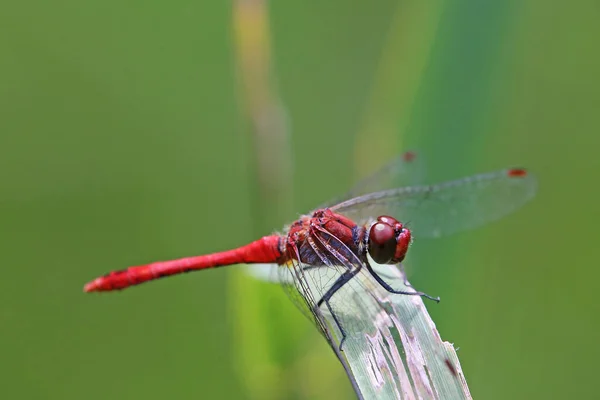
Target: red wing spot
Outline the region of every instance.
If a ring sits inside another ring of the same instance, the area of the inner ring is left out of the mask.
[[[452,374],[453,376],[457,376],[457,374],[456,370],[449,359],[445,359],[445,363],[448,368]]]
[[[413,162],[416,157],[416,153],[415,153],[411,151],[408,151],[404,153],[402,157],[405,162]]]
[[[524,169],[512,169],[507,172],[509,177],[523,177],[527,175],[527,171]]]

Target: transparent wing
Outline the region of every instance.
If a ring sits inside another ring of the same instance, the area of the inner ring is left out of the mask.
[[[381,215],[390,215],[405,223],[418,237],[436,237],[474,228],[489,222],[499,219],[520,207],[534,196],[537,182],[533,176],[520,169],[507,169],[490,173],[482,174],[434,185],[405,187],[377,192],[360,196],[329,207],[334,211],[353,219],[359,225],[366,224]]]
[[[423,157],[415,152],[408,151],[393,159],[372,175],[359,181],[352,189],[341,196],[331,201],[320,208],[331,206],[344,200],[357,197],[366,194],[383,190],[424,183],[425,171],[425,163]]]

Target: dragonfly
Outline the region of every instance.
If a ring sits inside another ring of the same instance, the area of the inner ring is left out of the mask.
[[[342,301],[333,302],[337,294],[352,281],[357,281],[368,294],[368,289],[363,282],[373,281],[390,294],[424,297],[436,301],[440,299],[417,290],[405,281],[405,288],[399,289],[391,286],[377,265],[396,267],[403,272],[403,263],[414,237],[434,238],[478,227],[501,218],[516,210],[533,197],[536,185],[535,178],[523,168],[504,169],[431,185],[413,185],[396,187],[399,183],[418,179],[420,169],[413,152],[408,152],[394,160],[370,177],[361,181],[340,200],[328,204],[300,217],[279,233],[268,235],[240,247],[215,253],[147,264],[110,272],[91,281],[84,286],[84,292],[99,292],[119,290],[164,277],[200,270],[237,264],[270,264],[277,273],[278,280],[292,299],[314,322],[327,338],[328,329],[322,317],[324,310],[332,317],[341,338],[339,345],[340,351],[348,335],[346,327],[339,315],[341,306]]]

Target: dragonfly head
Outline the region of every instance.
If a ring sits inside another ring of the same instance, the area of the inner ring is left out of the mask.
[[[402,223],[392,217],[386,216],[380,216],[374,224],[370,227],[368,240],[369,248],[369,253],[375,262],[379,264],[395,264],[401,262],[405,256],[411,241],[411,234],[409,229],[403,227]]]

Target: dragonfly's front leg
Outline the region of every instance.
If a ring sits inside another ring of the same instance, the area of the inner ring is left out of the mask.
[[[367,261],[366,264],[367,268],[376,281],[387,291],[391,293],[397,294],[410,295],[416,295],[430,299],[439,303],[440,299],[439,297],[433,297],[423,292],[416,291],[412,292],[405,291],[399,290],[394,289],[377,274],[373,269]],[[404,276],[404,280],[406,284],[406,279]],[[412,288],[412,286],[406,285],[408,286]]]

